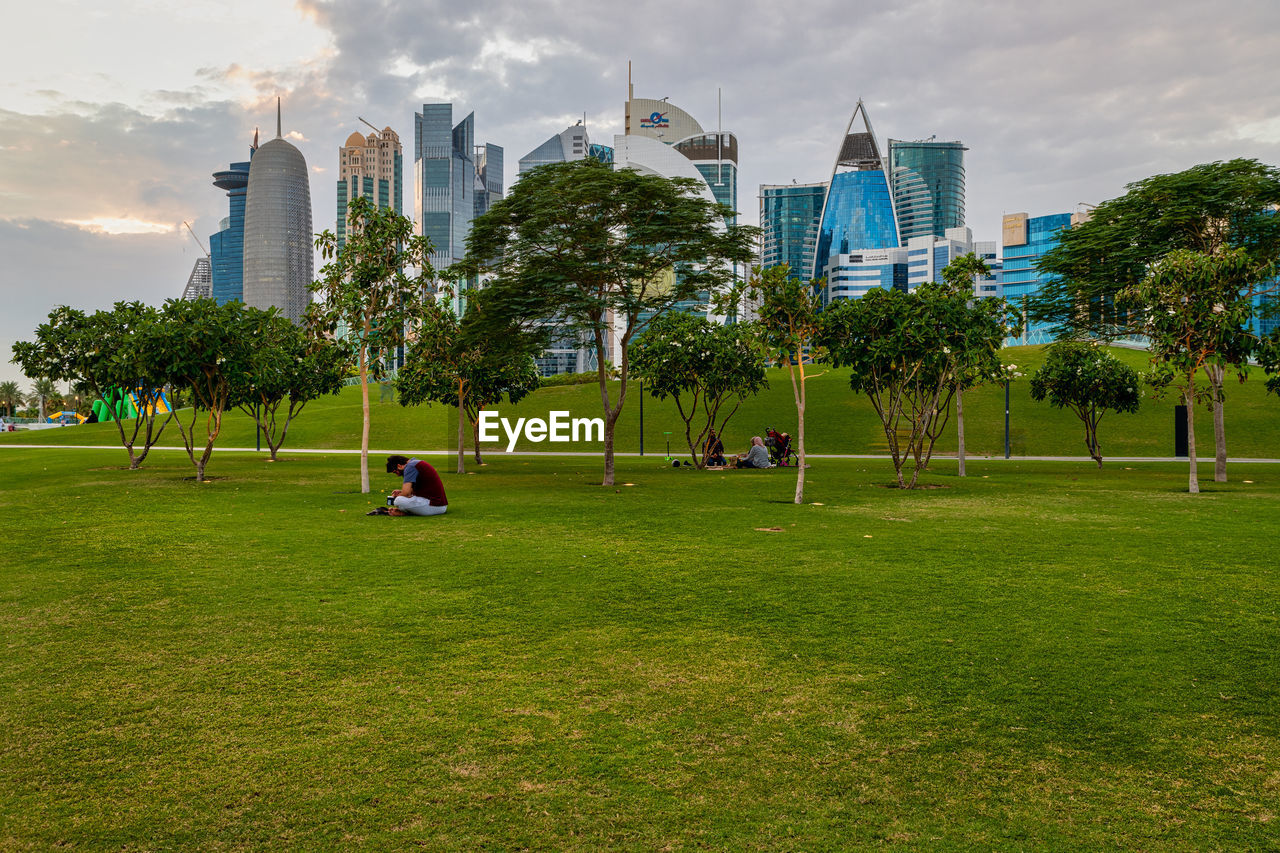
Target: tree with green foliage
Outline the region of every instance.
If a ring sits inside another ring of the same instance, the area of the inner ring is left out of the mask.
[[[1147,381],[1158,390],[1171,386],[1179,392],[1187,408],[1190,467],[1189,492],[1199,493],[1194,426],[1195,404],[1200,401],[1221,405],[1221,384],[1211,381],[1207,388],[1197,384],[1197,374],[1208,365],[1236,365],[1242,382],[1253,340],[1244,330],[1253,309],[1247,288],[1275,268],[1271,262],[1260,263],[1242,249],[1228,249],[1212,253],[1178,249],[1153,264],[1144,279],[1118,294],[1121,306],[1140,310],[1140,319],[1135,319],[1136,327],[1148,338],[1152,369]]]
[[[513,329],[504,334],[481,338],[462,336],[460,321],[450,305],[443,302],[433,302],[428,305],[396,380],[397,395],[402,406],[434,402],[457,408],[459,414],[457,430],[457,474],[465,473],[465,424],[470,423],[472,433],[474,457],[477,464],[483,464],[479,438],[479,415],[485,407],[495,405],[505,397],[513,405],[539,387],[539,376],[534,356],[538,339]]]
[[[1258,362],[1267,374],[1266,388],[1268,392],[1280,396],[1280,329],[1276,329],[1260,340],[1256,355]],[[0,400],[3,394],[0,390]]]
[[[936,441],[949,419],[951,398],[961,384],[959,374],[964,373],[966,385],[1006,379],[1008,372],[999,357],[1000,348],[1011,327],[1004,300],[972,299],[931,282],[907,294],[895,289],[873,289],[858,300],[842,300],[824,312],[821,338],[835,366],[851,368],[850,388],[867,395],[882,424],[900,488],[915,488],[920,472],[928,466]],[[909,458],[915,464],[909,481],[904,477],[903,469]]]
[[[805,368],[823,360],[826,346],[818,339],[821,330],[819,293],[826,282],[820,280],[804,281],[790,277],[789,267],[784,264],[766,270],[754,269],[746,287],[748,297],[759,304],[758,315],[759,338],[770,358],[786,364],[793,389],[798,421],[796,447],[798,471],[794,502],[798,504],[803,502],[806,469],[805,432],[805,416],[807,400],[806,382],[827,372],[813,373]]]
[[[1058,338],[1114,337],[1142,332],[1147,307],[1119,297],[1122,291],[1134,293],[1154,265],[1171,252],[1180,249],[1214,256],[1232,248],[1242,251],[1253,261],[1253,268],[1260,277],[1242,283],[1245,295],[1253,297],[1276,292],[1278,284],[1266,273],[1267,265],[1280,255],[1280,216],[1274,212],[1280,201],[1280,169],[1247,158],[1199,165],[1178,173],[1157,175],[1128,185],[1126,195],[1098,204],[1088,221],[1061,232],[1056,245],[1037,264],[1047,281],[1027,306],[1033,321],[1053,323]],[[1226,370],[1243,367],[1248,361],[1223,361],[1224,355],[1203,365],[1210,383],[1215,435],[1215,481],[1227,481],[1223,393]],[[1221,288],[1208,282],[1214,292]]]
[[[591,158],[539,167],[524,174],[508,195],[473,222],[464,268],[471,273],[488,272],[492,277],[480,296],[469,334],[484,334],[514,326],[530,329],[556,324],[569,334],[581,335],[594,344],[604,419],[604,485],[614,484],[614,428],[625,404],[630,374],[630,343],[642,324],[672,307],[720,291],[733,279],[732,264],[750,260],[760,229],[724,223],[732,211],[700,196],[696,180],[681,178],[671,179],[630,169],[616,170]],[[606,366],[616,350],[619,385],[616,398],[611,397]]]
[[[711,322],[704,316],[682,311],[669,311],[649,323],[632,345],[631,362],[636,375],[646,383],[650,394],[660,400],[672,398],[685,425],[685,438],[694,464],[700,469],[706,466],[706,443],[711,432],[722,437],[728,423],[745,399],[768,387],[755,326],[744,324],[723,325]]]
[[[125,426],[126,417],[114,417],[120,441],[128,455],[131,469],[138,469],[174,415],[173,408],[163,407],[163,368],[158,359],[163,351],[149,343],[159,332],[159,312],[153,307],[137,302],[117,302],[110,311],[98,311],[91,315],[63,305],[50,312],[48,322],[37,327],[34,341],[15,343],[13,361],[21,366],[26,374],[82,384],[111,412],[116,412],[129,393],[138,402],[131,429]],[[135,450],[140,440],[142,451]]]
[[[29,397],[38,408],[39,418],[43,421],[47,416],[48,412],[61,410],[62,396],[55,380],[47,377],[41,377],[34,380]]]
[[[326,394],[336,394],[341,391],[350,367],[349,354],[344,347],[328,339],[316,337],[278,314],[265,314],[251,316],[250,324],[256,323],[258,328],[249,331],[255,342],[244,384],[238,388],[232,403],[256,422],[265,437],[271,460],[275,461],[292,422],[308,403]]]
[[[1040,402],[1047,401],[1056,408],[1070,410],[1081,420],[1085,429],[1085,442],[1090,456],[1101,469],[1103,462],[1098,435],[1098,425],[1106,412],[1136,413],[1140,407],[1139,375],[1136,371],[1097,345],[1081,342],[1064,341],[1056,343],[1048,349],[1045,362],[1032,377],[1030,391],[1032,399]]]
[[[17,382],[13,381],[0,382],[0,405],[4,406],[6,415],[12,417],[18,404],[22,402],[23,396]]]
[[[327,262],[321,271],[322,277],[310,287],[322,299],[309,307],[307,322],[312,330],[328,336],[337,336],[352,351],[360,379],[362,410],[360,472],[362,493],[369,493],[368,450],[370,429],[369,380],[381,381],[398,349],[406,343],[406,332],[418,323],[435,286],[435,273],[430,262],[431,244],[428,238],[414,235],[413,221],[390,208],[378,208],[372,201],[361,197],[352,200],[347,208],[350,226],[343,247],[339,248],[338,236],[327,230],[317,236],[316,245]]]
[[[950,292],[960,295],[975,296],[974,288],[976,281],[990,277],[991,272],[985,261],[974,253],[970,252],[951,261],[941,272],[943,286]],[[955,406],[957,426],[957,444],[958,476],[966,477],[966,457],[963,400],[964,390],[977,385],[982,378],[980,369],[976,371],[967,364],[958,362],[956,373]]]
[[[158,349],[153,356],[164,368],[166,381],[191,401],[185,423],[182,416],[176,418],[186,451],[195,469],[197,482],[204,482],[206,467],[221,431],[223,415],[246,392],[259,348],[265,341],[267,328],[276,310],[263,311],[234,301],[219,305],[213,299],[168,299],[160,312],[160,330],[150,343]],[[198,441],[196,427],[202,413],[204,417],[204,445],[200,456],[195,455]]]

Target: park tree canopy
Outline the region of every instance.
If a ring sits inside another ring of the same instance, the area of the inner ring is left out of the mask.
[[[696,180],[671,179],[630,169],[616,170],[591,158],[539,167],[523,175],[507,195],[472,223],[464,272],[489,276],[466,334],[495,334],[514,325],[526,328],[556,325],[591,342],[595,350],[605,425],[605,486],[614,484],[614,428],[626,400],[630,342],[643,322],[681,302],[698,299],[721,290],[733,279],[733,264],[750,261],[759,228],[724,224],[732,210],[701,197]],[[610,397],[608,362],[615,346],[619,352],[617,397]]]
[[[1087,221],[1060,232],[1056,245],[1037,264],[1046,281],[1027,305],[1029,320],[1053,324],[1057,337],[1115,336],[1133,333],[1141,323],[1137,306],[1116,305],[1118,292],[1141,283],[1153,263],[1178,248],[1213,255],[1231,247],[1243,250],[1254,262],[1269,262],[1280,257],[1280,217],[1274,211],[1280,203],[1280,169],[1247,158],[1199,165],[1178,173],[1156,175],[1128,185],[1125,195],[1098,204]],[[1244,285],[1253,294],[1269,288],[1265,277]]]

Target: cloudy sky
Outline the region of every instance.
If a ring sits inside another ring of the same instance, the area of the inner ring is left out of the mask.
[[[0,60],[0,379],[21,379],[8,354],[59,303],[93,310],[124,298],[156,303],[180,293],[199,251],[181,223],[186,219],[205,244],[228,209],[209,175],[246,155],[255,126],[273,130],[275,95],[284,98],[284,125],[310,165],[315,228],[333,227],[337,146],[365,119],[400,132],[411,165],[412,114],[425,101],[452,100],[457,120],[474,110],[478,140],[504,146],[510,184],[519,157],[585,113],[593,139],[609,143],[621,127],[629,58],[637,96],[668,98],[714,128],[717,88],[722,89],[724,126],[738,133],[741,147],[740,209],[754,223],[759,183],[825,180],[855,101],[863,96],[879,137],[961,139],[968,147],[968,223],[979,239],[998,239],[1002,212],[1064,212],[1120,194],[1127,181],[1238,155],[1280,164],[1280,88],[1275,75],[1280,19],[1278,0],[1076,0],[1069,2],[902,0],[892,4],[847,0],[705,0],[701,3],[637,0],[626,6],[577,1],[432,0],[118,0],[112,4],[43,0],[6,10],[6,49]]]

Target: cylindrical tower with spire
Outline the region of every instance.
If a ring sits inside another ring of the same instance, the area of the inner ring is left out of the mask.
[[[277,137],[260,146],[251,160],[246,200],[244,238],[244,301],[246,305],[261,308],[278,307],[283,315],[295,323],[300,321],[310,302],[309,288],[313,274],[312,221],[308,171],[304,157],[298,149],[283,138],[280,102],[278,98]]]

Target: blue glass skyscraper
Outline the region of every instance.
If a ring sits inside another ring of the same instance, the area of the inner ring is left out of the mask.
[[[812,275],[817,244],[817,236],[827,191],[827,183],[811,183],[807,184],[760,185],[760,225],[763,231],[761,266],[766,269],[785,264],[789,267],[789,278],[807,280]]]
[[[967,149],[959,141],[906,141],[889,139],[890,177],[902,244],[906,245],[910,239],[923,236],[944,237],[947,230],[964,226],[965,212],[965,182],[964,153]]]
[[[884,162],[875,139],[863,102],[859,100],[847,127],[828,187],[819,229],[813,268],[813,278],[826,277],[831,257],[861,250],[895,248],[900,245],[895,209]],[[853,125],[860,112],[864,123],[862,131],[852,132]]]
[[[243,301],[243,262],[245,206],[251,159],[257,148],[257,132],[249,151],[250,161],[231,163],[228,169],[213,173],[213,186],[226,191],[229,201],[229,214],[220,223],[220,231],[210,236],[210,250],[212,285],[211,290],[213,299],[220,305],[233,300]]]
[[[1048,324],[1026,324],[1026,307],[1028,298],[1038,293],[1046,278],[1034,266],[1040,258],[1057,243],[1061,231],[1071,226],[1071,213],[1062,213],[1030,218],[1025,213],[1007,214],[1003,220],[1003,263],[1002,280],[1004,296],[1014,310],[1024,315],[1024,334],[1016,343],[1039,344],[1051,342]]]

